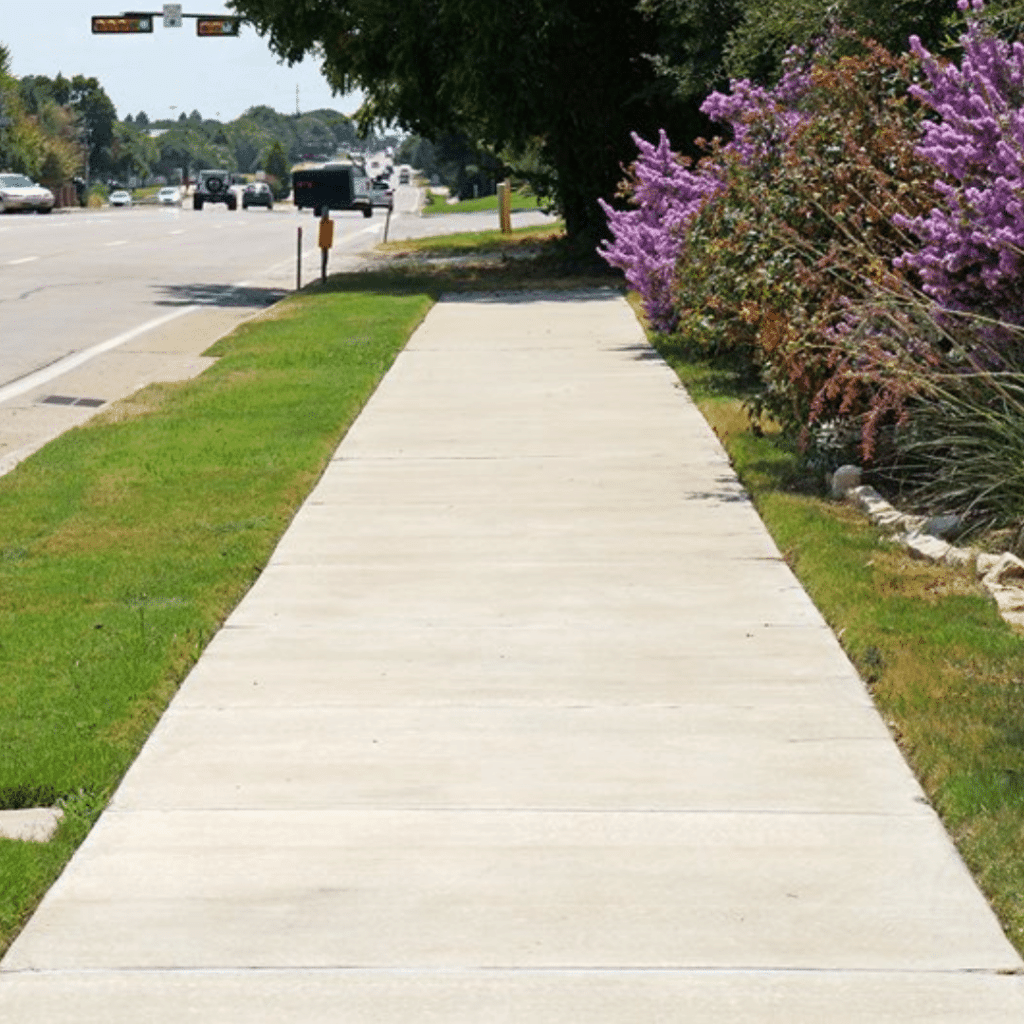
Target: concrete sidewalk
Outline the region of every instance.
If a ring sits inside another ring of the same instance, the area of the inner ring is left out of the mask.
[[[262,576],[199,661],[100,822],[0,966],[0,1020],[21,1024],[323,1024],[532,1024],[1014,1022],[1024,1021],[1024,968],[951,846],[842,651],[768,538],[712,433],[644,339],[627,304],[611,292],[454,298],[434,308],[347,437]]]

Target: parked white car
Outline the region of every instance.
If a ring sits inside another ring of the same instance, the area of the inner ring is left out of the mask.
[[[109,197],[109,204],[113,207],[128,207],[132,206],[132,198],[129,192],[122,190],[118,190],[111,193]]]
[[[13,173],[0,173],[0,213],[17,210],[35,210],[40,213],[50,213],[54,205],[54,195],[49,189],[39,185],[24,175]]]
[[[161,205],[182,205],[182,199],[180,190],[177,187],[169,186],[160,189],[157,195],[157,202]]]

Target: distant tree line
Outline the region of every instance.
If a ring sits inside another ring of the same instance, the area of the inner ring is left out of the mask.
[[[197,110],[169,119],[151,119],[144,110],[119,120],[115,107],[96,77],[30,76],[15,78],[10,72],[10,51],[0,43],[0,170],[15,170],[56,189],[73,180],[122,185],[163,179],[176,183],[191,179],[199,168],[214,167],[245,175],[264,170],[280,191],[286,187],[290,166],[301,161],[327,161],[338,154],[398,145],[399,136],[360,131],[353,119],[333,109],[320,109],[302,114],[281,114],[266,106],[255,106],[228,124],[204,116]]]

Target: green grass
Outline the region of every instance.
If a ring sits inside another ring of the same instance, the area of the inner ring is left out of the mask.
[[[149,387],[87,424],[56,439],[0,481],[0,809],[61,803],[71,810],[56,839],[47,845],[0,840],[0,948],[4,948],[82,837],[210,637],[259,573],[284,529],[322,471],[337,443],[432,302],[429,291],[394,286],[371,278],[304,294],[222,340],[210,352],[221,359],[196,381]]]
[[[493,211],[497,217],[498,196],[488,196],[470,200],[463,200],[456,203],[447,203],[446,197],[433,193],[428,193],[428,200],[424,212],[429,215]],[[543,209],[545,204],[534,195],[513,192],[511,203],[512,212],[519,212]]]
[[[652,338],[683,381],[731,455],[735,467],[781,551],[849,653],[926,792],[1018,950],[1024,952],[1024,698],[1024,638],[1003,621],[970,572],[917,562],[888,542],[856,510],[821,497],[820,482],[802,468],[797,452],[774,434],[754,436],[741,406],[746,394],[727,369],[712,366],[662,339]]]

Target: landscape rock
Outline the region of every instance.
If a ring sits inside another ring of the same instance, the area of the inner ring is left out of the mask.
[[[927,517],[902,514],[886,501],[871,486],[856,486],[846,491],[846,500],[854,504],[877,525],[893,530],[890,539],[904,547],[912,557],[956,567],[974,564],[977,575],[985,589],[995,601],[1003,619],[1012,625],[1024,628],[1024,560],[1011,552],[996,555],[979,553],[969,548],[960,548],[946,540],[943,536],[954,536],[962,530],[962,519],[954,515]]]
[[[47,842],[54,834],[63,816],[63,811],[56,808],[32,808],[16,810],[0,810],[0,838],[34,842]]]
[[[934,516],[926,520],[922,528],[924,532],[946,540],[951,540],[963,531],[963,518],[955,513]]]
[[[860,486],[862,471],[860,467],[853,465],[845,465],[838,468],[831,476],[830,489],[833,499],[843,499],[851,489],[856,488]]]
[[[949,543],[927,533],[919,532],[910,532],[905,539],[905,546],[912,557],[929,561],[944,562],[951,546]]]
[[[979,579],[985,576],[997,565],[1001,556],[987,553],[980,553],[977,559],[976,570]]]
[[[997,557],[995,562],[984,575],[983,581],[986,585],[1010,587],[1024,591],[1024,561],[1011,553],[1007,552]]]

